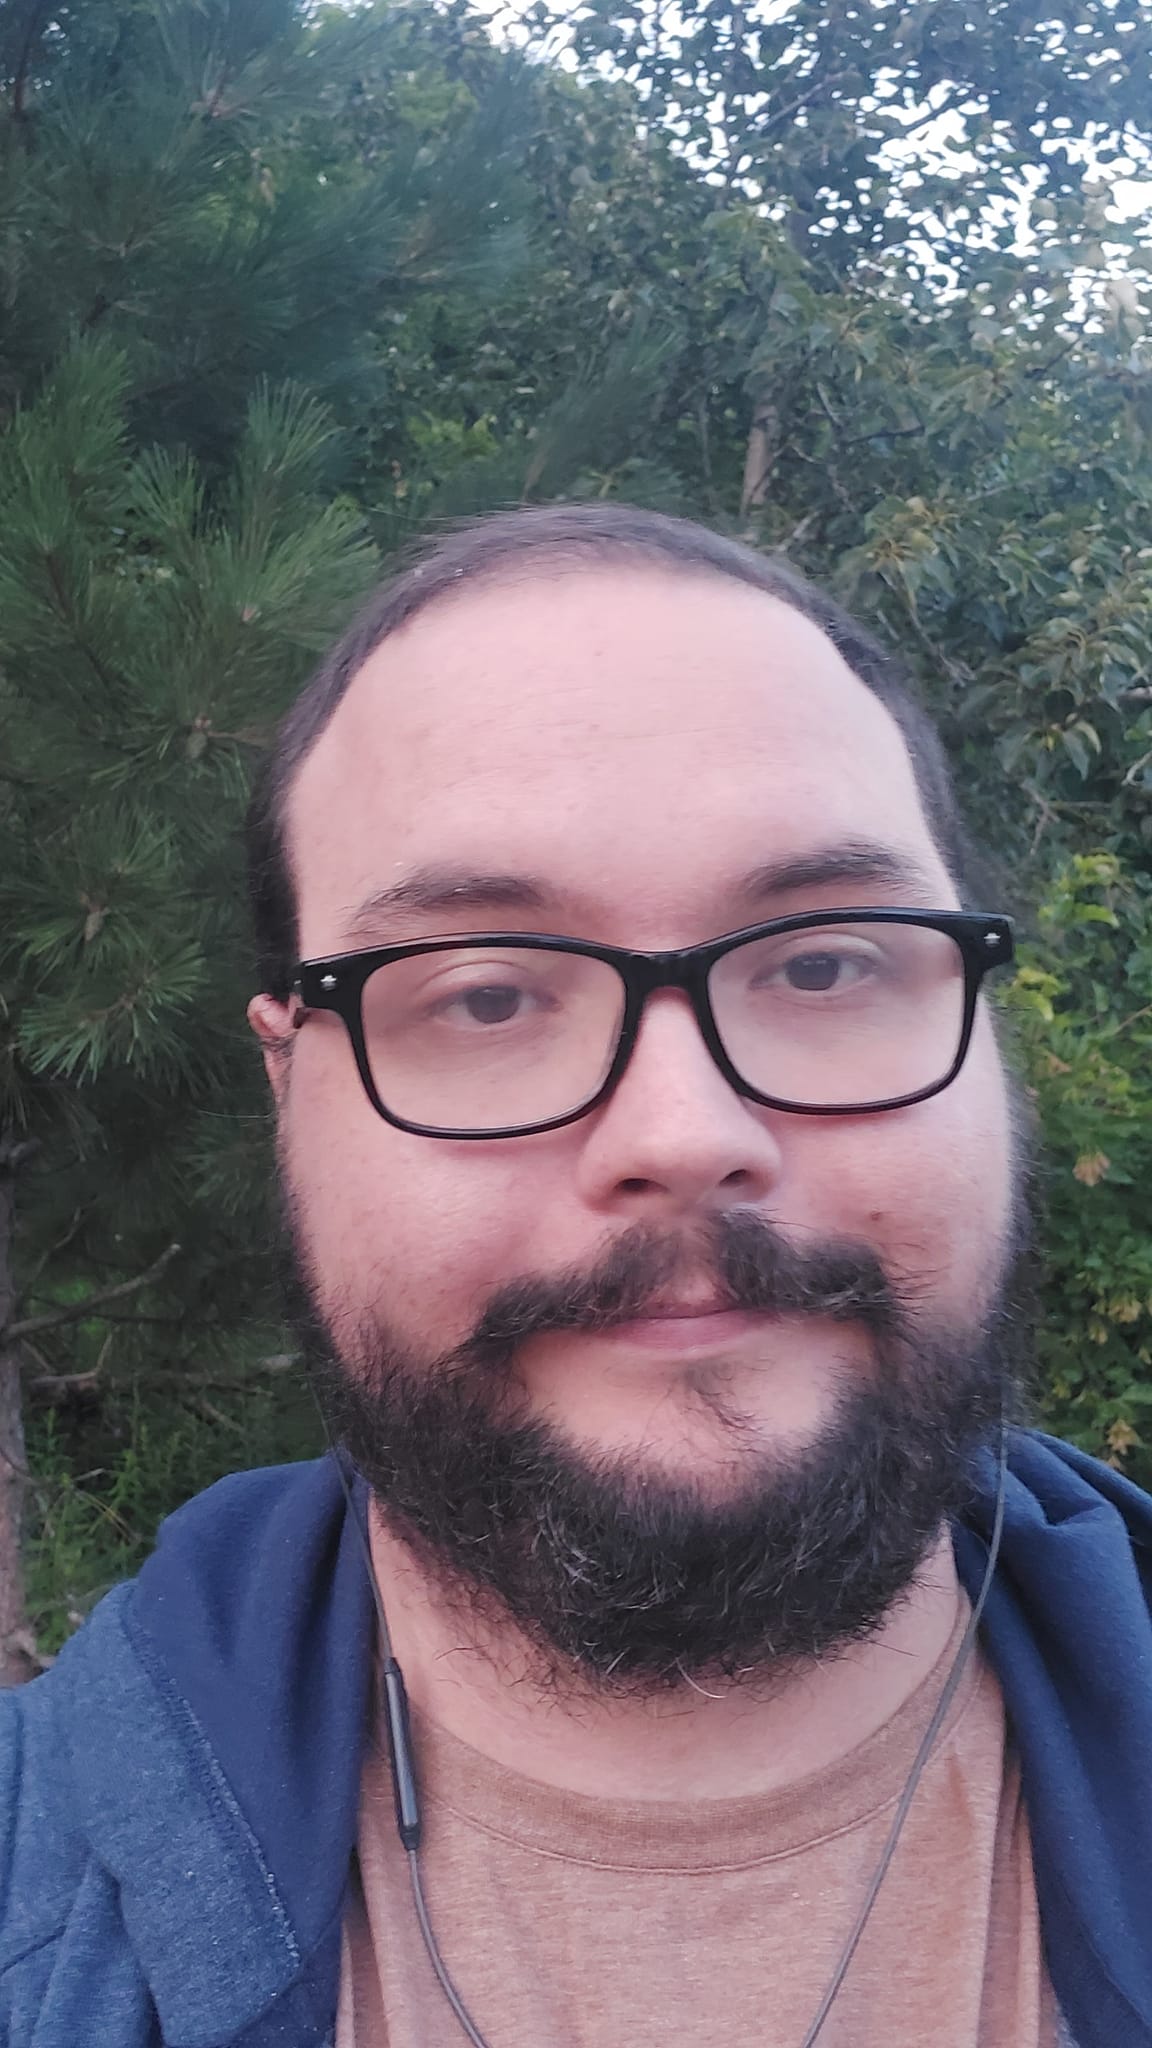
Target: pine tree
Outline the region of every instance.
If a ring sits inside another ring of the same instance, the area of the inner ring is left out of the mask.
[[[0,1127],[9,1229],[18,1166],[42,1243],[70,1236],[73,1258],[120,1290],[152,1283],[181,1253],[163,1238],[187,1206],[198,1105],[226,1112],[246,1091],[238,1030],[243,1011],[235,823],[244,792],[246,751],[259,744],[292,685],[371,573],[374,557],[355,506],[319,493],[331,430],[316,402],[290,391],[257,391],[228,478],[213,492],[188,456],[151,449],[133,456],[126,430],[124,362],[104,343],[87,341],[62,360],[37,402],[15,420],[0,451],[0,606],[5,652],[2,710],[5,790],[0,818],[0,971],[4,1000]],[[2,1557],[9,1606],[0,1623],[9,1645],[23,1628],[13,1551],[24,1484],[14,1379],[35,1338],[93,1308],[89,1296],[6,1319]],[[0,1300],[13,1294],[11,1239],[0,1242]],[[192,1243],[188,1254],[202,1264],[210,1248]]]
[[[251,760],[309,666],[374,572],[375,551],[347,485],[355,438],[388,383],[382,325],[433,292],[481,293],[516,261],[514,76],[434,147],[355,152],[340,126],[359,62],[390,29],[386,10],[320,13],[300,0],[84,0],[83,7],[10,0],[0,21],[0,292],[0,904],[0,1682],[27,1675],[38,1659],[25,1611],[19,1537],[31,1486],[21,1422],[20,1375],[52,1385],[76,1379],[51,1347],[110,1314],[153,1312],[172,1325],[174,1366],[182,1362],[181,1323],[222,1321],[268,1269],[259,1226],[234,1227],[247,1184],[244,1116],[262,1125],[244,1025],[244,935],[238,833]]]

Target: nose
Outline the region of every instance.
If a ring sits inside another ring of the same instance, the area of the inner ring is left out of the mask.
[[[603,1214],[653,1222],[703,1209],[763,1201],[777,1185],[783,1165],[775,1128],[780,1114],[757,1106],[739,1096],[713,1062],[685,993],[664,989],[650,995],[628,1066],[610,1098],[583,1123],[579,1175],[582,1198]]]

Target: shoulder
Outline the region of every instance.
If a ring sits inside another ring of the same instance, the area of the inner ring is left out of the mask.
[[[339,1912],[354,1829],[371,1660],[372,1599],[338,1473],[331,1461],[237,1474],[190,1501],[162,1526],[155,1550],[136,1579],[109,1594],[43,1677],[0,1702],[0,2041],[8,2048],[134,2048],[151,2040],[152,2002],[174,2040],[211,2019],[219,2037],[283,1991]],[[98,1981],[102,2012],[135,2015],[119,2033],[92,2035],[81,2001]],[[46,2026],[34,2016],[48,1992],[70,2019]],[[235,1965],[223,1980],[212,1960],[227,1949]]]
[[[0,2040],[9,2048],[116,2048],[156,2048],[159,2038],[152,2001],[123,1924],[116,1883],[93,1849],[75,1768],[68,1696],[78,1659],[66,1650],[48,1673],[23,1687],[0,1694]],[[119,1624],[126,1587],[108,1596],[86,1626],[85,1658],[97,1649],[103,1660],[131,1662],[132,1652]],[[131,1768],[131,1758],[123,1757],[121,1771]]]
[[[157,1547],[138,1577],[107,1594],[46,1673],[26,1685],[0,1692],[0,1963],[60,1930],[86,1869],[101,1801],[123,1787],[136,1741],[145,1747],[151,1724],[178,1716],[180,1707],[162,1655],[164,1636],[183,1636],[193,1654],[205,1660],[219,1644],[222,1626],[246,1636],[254,1582],[280,1574],[325,1521],[329,1488],[316,1464],[238,1473],[195,1497],[161,1526]]]
[[[76,1769],[74,1704],[78,1692],[94,1704],[103,1685],[116,1685],[136,1660],[123,1628],[123,1610],[129,1589],[120,1586],[100,1603],[81,1633],[68,1644],[49,1672],[24,1686],[0,1693],[0,2014],[5,2042],[26,2038],[20,2015],[42,2003],[54,1972],[60,1942],[80,1921],[107,1918],[110,1889],[94,1859],[81,1783]]]
[[[1041,1544],[1050,1555],[1073,1545],[1078,1553],[1134,1558],[1138,1570],[1146,1571],[1152,1559],[1152,1497],[1117,1470],[1067,1442],[1034,1429],[1015,1428],[1009,1431],[1005,1499],[1005,1543]],[[999,1460],[992,1446],[977,1459],[971,1510],[963,1519],[983,1535],[991,1527],[998,1489]]]
[[[331,1457],[307,1462],[248,1470],[227,1476],[188,1501],[160,1524],[155,1549],[137,1577],[133,1610],[195,1591],[200,1600],[232,1601],[291,1560],[297,1573],[322,1567],[341,1537],[345,1503],[339,1476]]]

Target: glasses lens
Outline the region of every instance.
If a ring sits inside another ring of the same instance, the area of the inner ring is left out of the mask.
[[[939,1083],[950,1073],[959,1050],[964,1022],[966,981],[963,956],[956,942],[945,933],[913,924],[847,923],[798,929],[750,942],[721,957],[712,970],[709,985],[718,1034],[736,1071],[755,1090],[801,1108],[878,1107]]]
[[[376,969],[365,984],[361,1006],[368,1061],[380,1101],[396,1116],[434,1129],[475,1131],[508,1129],[545,1122],[581,1107],[599,1090],[614,1056],[624,1011],[625,987],[615,969],[591,957],[541,949],[481,945],[446,948],[406,957]]]

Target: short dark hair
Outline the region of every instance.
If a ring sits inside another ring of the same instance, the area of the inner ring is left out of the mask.
[[[763,591],[799,612],[828,636],[846,663],[893,717],[904,738],[930,831],[966,908],[975,907],[980,862],[963,823],[945,751],[934,723],[914,695],[898,660],[844,610],[780,558],[768,556],[692,521],[617,503],[514,509],[463,522],[420,543],[366,604],[311,677],[281,722],[254,784],[247,820],[248,870],[261,989],[284,1001],[299,954],[296,891],[285,827],[287,800],[296,772],[326,727],[365,660],[399,628],[449,593],[548,567],[614,564],[667,567],[722,576]]]

